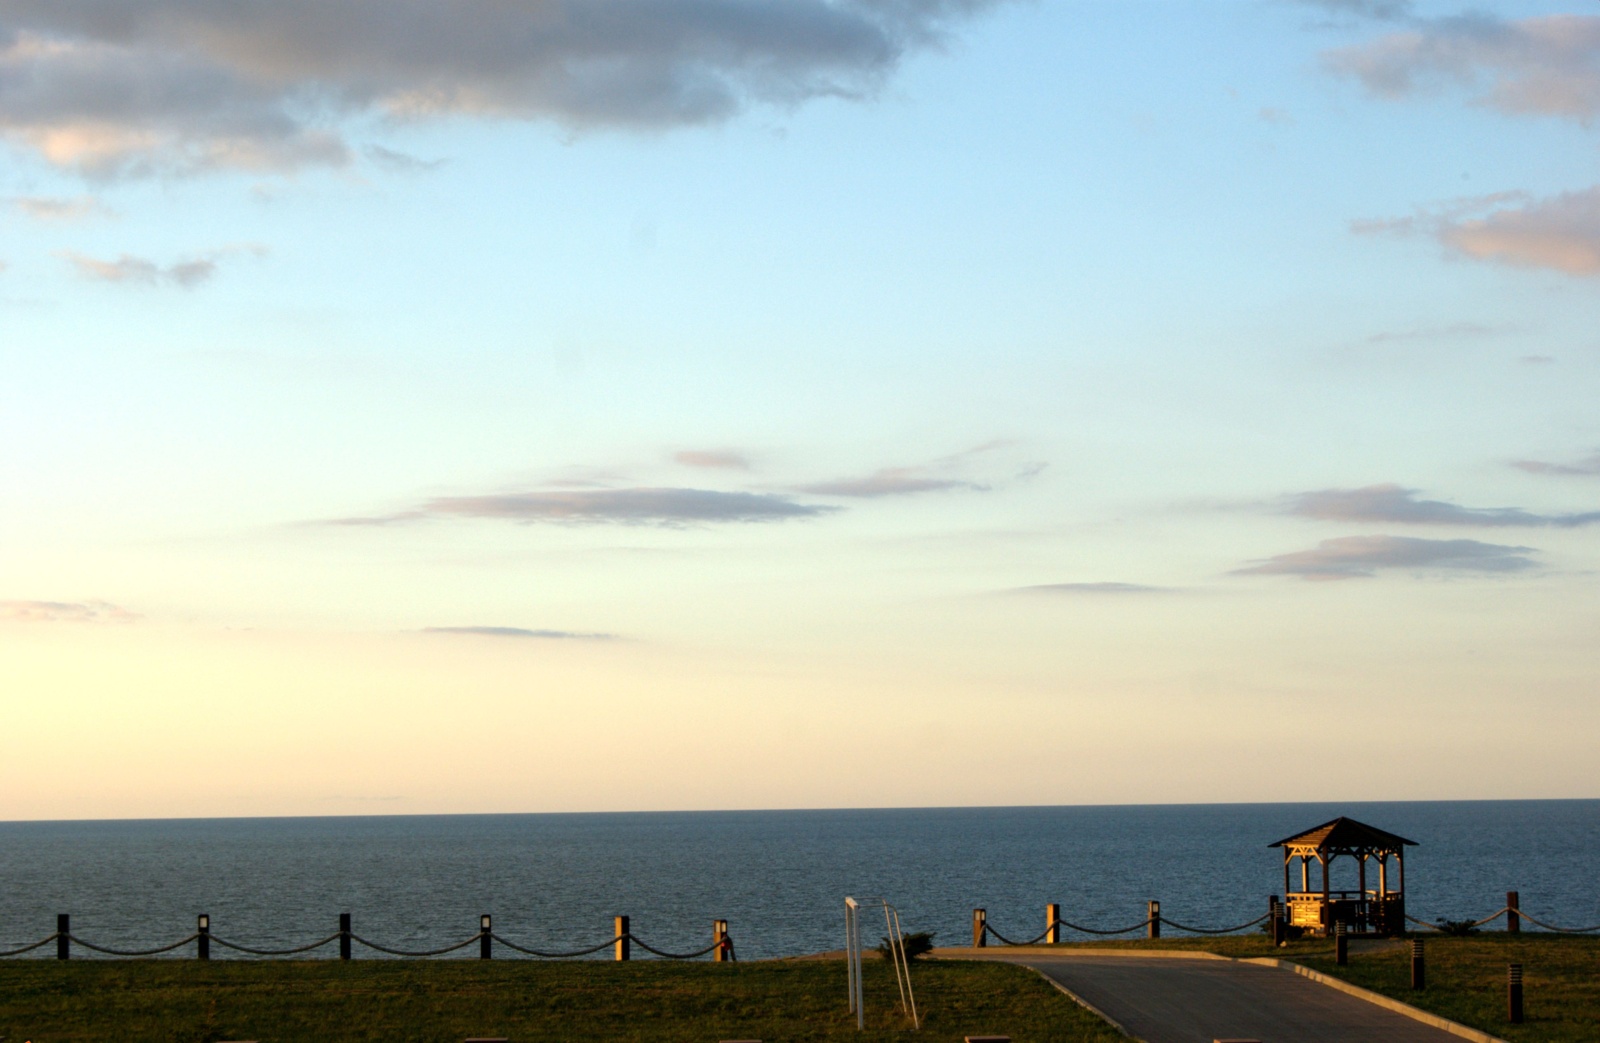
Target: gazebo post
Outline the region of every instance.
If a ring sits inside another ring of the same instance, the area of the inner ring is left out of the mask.
[[[1379,898],[1386,898],[1388,893],[1387,882],[1387,852],[1382,852],[1379,858]]]
[[[1293,857],[1286,846],[1284,852],[1283,865],[1284,887],[1284,902],[1288,903],[1288,896],[1290,892],[1290,863]]]
[[[1310,893],[1309,868],[1309,856],[1303,853],[1300,854],[1301,863],[1301,893]]]

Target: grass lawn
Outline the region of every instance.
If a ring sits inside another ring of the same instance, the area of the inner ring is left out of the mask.
[[[470,1036],[506,1036],[515,1043],[540,1040],[712,1043],[723,1039],[957,1042],[966,1034],[1008,1034],[1019,1043],[1113,1043],[1123,1038],[1023,967],[989,963],[918,962],[912,976],[925,1027],[915,1035],[897,1009],[897,989],[888,964],[872,959],[865,965],[868,1032],[859,1032],[847,1011],[844,964],[839,959],[712,964],[491,961],[299,961],[71,961],[15,960],[0,963],[0,1036],[6,1043],[88,1041],[187,1043],[245,1040],[279,1043],[364,1041],[457,1043]]]
[[[1332,955],[1295,958],[1304,965],[1517,1043],[1592,1043],[1600,1038],[1600,938],[1530,934],[1485,933],[1464,937],[1426,937],[1426,990],[1411,992],[1409,949],[1353,955],[1345,968],[1334,967]],[[1523,964],[1525,1024],[1513,1026],[1506,1021],[1507,963]]]

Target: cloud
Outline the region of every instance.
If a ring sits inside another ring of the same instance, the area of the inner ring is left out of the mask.
[[[1527,526],[1546,527],[1577,527],[1600,522],[1600,512],[1543,515],[1514,508],[1469,508],[1441,501],[1417,499],[1417,491],[1392,484],[1381,484],[1353,489],[1328,489],[1303,493],[1293,498],[1290,514],[1319,520],[1483,527]]]
[[[1572,464],[1560,464],[1531,460],[1520,460],[1513,463],[1514,467],[1530,473],[1569,476],[1600,476],[1600,454],[1596,454]]]
[[[1115,596],[1160,593],[1170,593],[1172,588],[1167,588],[1120,582],[1068,582],[1027,586],[1013,589],[1017,593],[1035,593],[1059,595],[1111,595]]]
[[[62,255],[73,264],[81,277],[94,281],[151,286],[170,285],[192,289],[212,279],[217,273],[221,261],[242,253],[264,256],[267,251],[258,245],[223,249],[163,266],[149,259],[124,253],[114,260],[103,260],[66,250]]]
[[[873,498],[910,495],[927,492],[961,489],[986,492],[989,487],[964,481],[927,476],[923,468],[885,468],[866,476],[815,483],[796,487],[796,491],[816,495],[856,498]]]
[[[1368,42],[1327,52],[1323,57],[1324,66],[1333,73],[1356,79],[1370,92],[1384,99],[1403,99],[1447,84],[1477,91],[1472,102],[1511,115],[1539,115],[1572,119],[1587,125],[1600,111],[1600,16],[1559,14],[1508,21],[1484,14],[1413,22],[1409,28]]]
[[[1425,209],[1410,217],[1352,222],[1351,229],[1358,234],[1422,235],[1433,238],[1451,255],[1523,268],[1550,269],[1576,276],[1600,275],[1600,185],[1543,199],[1533,199],[1520,192],[1499,193],[1474,200],[1454,201],[1439,208]]]
[[[0,601],[0,622],[128,623],[140,617],[120,607],[103,601],[67,602],[16,600]]]
[[[1442,326],[1430,327],[1417,327],[1405,330],[1380,332],[1366,338],[1366,344],[1376,344],[1421,340],[1480,338],[1500,335],[1514,331],[1515,327],[1507,325],[1495,325],[1473,322],[1460,322]]]
[[[1526,555],[1537,552],[1531,547],[1492,544],[1468,539],[1438,540],[1382,535],[1333,538],[1320,542],[1316,548],[1275,556],[1235,570],[1233,575],[1288,575],[1310,580],[1336,580],[1371,577],[1381,570],[1401,569],[1416,572],[1432,570],[1490,573],[1504,573],[1529,569],[1536,564]]]
[[[1263,107],[1258,110],[1258,117],[1261,121],[1278,126],[1292,126],[1295,122],[1293,115],[1288,111],[1280,108],[1272,107]]]
[[[445,0],[0,0],[0,134],[55,165],[100,178],[197,173],[212,170],[282,171],[349,164],[352,153],[339,128],[359,116],[406,120],[456,117],[550,121],[572,129],[658,129],[724,121],[751,104],[790,106],[823,97],[859,99],[875,95],[906,54],[938,46],[955,26],[1004,0],[533,0],[470,4]]]
[[[749,460],[742,454],[730,451],[704,450],[687,450],[674,453],[673,460],[682,465],[695,468],[749,470],[750,466]]]
[[[493,519],[522,523],[604,524],[609,523],[675,526],[700,523],[756,523],[818,517],[838,510],[832,507],[802,504],[775,495],[680,488],[630,488],[622,489],[571,489],[435,498],[410,511],[385,516],[344,518],[333,523],[344,525],[384,525],[432,519],[453,518]]]
[[[13,209],[35,220],[57,222],[80,220],[94,215],[108,213],[98,200],[91,196],[81,196],[72,198],[50,197],[13,197],[9,201]]]
[[[1400,20],[1409,17],[1413,7],[1411,0],[1298,0],[1302,5],[1319,9],[1330,15],[1350,19],[1368,19],[1386,21]]]
[[[1538,354],[1520,356],[1519,361],[1524,364],[1534,366],[1540,366],[1553,364],[1557,361],[1554,356]]]
[[[403,174],[414,174],[430,172],[443,166],[446,161],[442,159],[426,160],[372,143],[363,150],[368,159],[389,172]]]
[[[604,633],[587,633],[542,629],[530,629],[502,626],[455,626],[451,627],[428,627],[423,629],[422,633],[544,640],[576,640],[603,641],[616,640],[615,635]]]

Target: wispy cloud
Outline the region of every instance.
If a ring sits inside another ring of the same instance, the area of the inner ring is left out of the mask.
[[[989,487],[965,481],[931,476],[922,468],[885,468],[864,476],[820,482],[797,486],[795,491],[816,495],[855,498],[873,498],[912,495],[920,493],[960,489],[986,492]]]
[[[1600,476],[1600,454],[1596,454],[1573,463],[1563,464],[1532,460],[1519,460],[1513,462],[1513,466],[1529,473],[1568,476]]]
[[[712,469],[749,470],[751,465],[747,457],[741,453],[725,450],[684,450],[673,454],[673,460],[680,465],[696,468]]]
[[[1420,209],[1408,217],[1351,222],[1355,233],[1431,237],[1451,255],[1523,268],[1550,269],[1576,276],[1600,275],[1600,185],[1543,199],[1533,199],[1523,192],[1507,192]]]
[[[428,160],[372,143],[362,150],[369,160],[389,172],[403,174],[417,174],[430,172],[438,169],[445,165],[445,160],[439,159]]]
[[[1577,527],[1600,522],[1600,511],[1562,514],[1539,514],[1516,508],[1470,508],[1442,501],[1420,499],[1417,491],[1394,484],[1381,484],[1351,489],[1329,489],[1306,492],[1292,498],[1290,514],[1320,520],[1481,527],[1529,526],[1534,527]]]
[[[1367,19],[1383,21],[1397,21],[1409,17],[1413,9],[1412,0],[1299,0],[1302,6],[1318,9],[1331,16],[1348,20]]]
[[[1021,593],[1056,595],[1081,595],[1094,596],[1107,595],[1114,596],[1151,594],[1172,592],[1172,588],[1145,585],[1121,582],[1067,582],[1035,585],[1013,588],[1012,592]]]
[[[717,523],[756,523],[820,517],[838,509],[827,506],[803,504],[777,495],[682,488],[638,488],[616,489],[567,489],[434,498],[414,509],[389,515],[337,519],[335,525],[385,525],[443,518],[491,519],[522,523],[691,525]]]
[[[752,103],[792,106],[819,97],[862,99],[876,94],[906,54],[936,46],[958,25],[1001,0],[556,0],[463,4],[454,0],[117,0],[6,0],[0,46],[0,134],[52,163],[98,177],[196,173],[211,170],[282,171],[349,164],[352,154],[340,127],[363,116],[415,120],[454,117],[552,121],[570,128],[662,128],[724,121]]]
[[[1460,322],[1437,326],[1421,326],[1403,330],[1378,332],[1366,338],[1366,343],[1375,345],[1394,342],[1475,339],[1496,336],[1514,332],[1515,327],[1508,325],[1497,325],[1474,322]]]
[[[617,639],[615,635],[606,633],[590,633],[543,629],[529,629],[505,626],[449,626],[445,627],[428,627],[423,629],[423,633],[523,639],[548,640],[608,641]]]
[[[0,600],[0,622],[128,623],[140,618],[137,614],[113,604],[101,601],[65,602],[24,600]]]
[[[209,281],[217,274],[222,262],[240,254],[265,256],[265,249],[258,246],[231,247],[178,261],[169,265],[162,265],[150,259],[125,253],[113,260],[105,260],[67,250],[61,255],[73,264],[80,276],[93,281],[148,286],[170,285],[190,290]]]
[[[94,197],[85,195],[73,197],[26,196],[13,197],[9,201],[12,209],[32,219],[47,222],[68,222],[111,213]]]
[[[1489,15],[1476,14],[1456,17],[1410,21],[1407,28],[1358,45],[1336,49],[1324,54],[1324,66],[1337,75],[1355,78],[1374,96],[1399,100],[1452,85],[1474,91],[1473,103],[1513,115],[1556,116],[1588,124],[1600,111],[1600,16],[1562,14],[1507,20]]]
[[[1535,548],[1494,544],[1466,539],[1439,540],[1383,535],[1330,538],[1319,543],[1316,548],[1273,556],[1234,570],[1234,575],[1288,575],[1310,580],[1338,580],[1371,577],[1384,570],[1503,573],[1532,569],[1536,564],[1528,556]]]

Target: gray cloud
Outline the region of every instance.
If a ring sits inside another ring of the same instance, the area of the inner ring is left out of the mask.
[[[1369,336],[1365,341],[1369,344],[1377,344],[1409,341],[1489,337],[1513,332],[1515,327],[1504,325],[1493,325],[1475,322],[1461,322],[1441,326],[1427,327],[1417,327],[1405,330],[1380,332]]]
[[[921,468],[885,468],[867,476],[808,484],[796,487],[796,491],[816,495],[856,498],[873,498],[910,495],[927,492],[961,489],[986,492],[989,487],[964,481],[931,477]]]
[[[270,171],[349,163],[351,151],[337,129],[343,119],[363,115],[411,119],[457,116],[553,121],[570,128],[658,128],[723,121],[751,103],[792,105],[820,97],[865,98],[877,91],[907,52],[937,46],[954,25],[1004,0],[534,0],[466,5],[447,0],[0,0],[0,133],[53,163],[97,177],[192,173],[223,168]]]
[[[1014,592],[1061,595],[1129,595],[1160,593],[1170,593],[1172,588],[1167,588],[1120,582],[1068,582],[1060,583],[1035,585],[1016,588]]]
[[[111,603],[101,601],[67,602],[23,600],[0,601],[0,622],[124,623],[136,620],[139,616]]]
[[[1393,484],[1381,484],[1353,489],[1328,489],[1302,493],[1292,499],[1290,514],[1320,520],[1483,527],[1527,526],[1544,527],[1577,527],[1600,522],[1600,511],[1550,515],[1533,513],[1515,508],[1468,508],[1442,501],[1418,499],[1417,491]]]
[[[1522,268],[1549,269],[1577,276],[1600,276],[1600,185],[1543,199],[1531,199],[1526,193],[1508,192],[1426,208],[1409,217],[1352,222],[1351,229],[1358,234],[1422,235],[1436,240],[1450,255]]]
[[[74,265],[80,277],[94,281],[147,286],[170,285],[192,290],[217,275],[221,261],[241,253],[263,256],[266,250],[258,246],[228,248],[163,266],[152,260],[124,253],[114,260],[103,260],[70,251],[61,254]]]
[[[717,469],[749,470],[750,466],[749,460],[742,454],[736,452],[723,450],[686,450],[674,453],[673,460],[681,465],[698,468]]]
[[[607,524],[612,523],[674,526],[701,523],[752,523],[819,517],[838,508],[797,503],[775,495],[679,488],[629,488],[625,489],[572,489],[434,498],[415,509],[386,516],[344,518],[334,523],[344,525],[383,525],[441,518],[495,519],[521,523]]]
[[[1357,79],[1369,92],[1386,99],[1401,99],[1448,84],[1478,91],[1473,102],[1512,115],[1538,115],[1568,118],[1587,124],[1600,112],[1600,16],[1559,14],[1508,21],[1484,14],[1411,22],[1408,28],[1359,45],[1333,50],[1324,55],[1324,64],[1332,73]]]
[[[1299,0],[1300,5],[1318,9],[1330,15],[1345,19],[1366,19],[1388,21],[1405,19],[1411,14],[1413,7],[1411,0]]]
[[[373,144],[367,146],[363,151],[369,160],[389,172],[403,174],[417,174],[431,172],[445,165],[445,160],[439,159],[427,160],[379,145]]]
[[[588,633],[541,629],[531,629],[503,626],[456,626],[452,627],[428,627],[423,629],[423,633],[545,640],[576,640],[603,641],[616,640],[615,635],[604,633]]]
[[[1513,463],[1514,467],[1530,473],[1569,476],[1600,476],[1600,454],[1596,454],[1572,464],[1560,464],[1531,460],[1520,460]]]
[[[1235,570],[1234,575],[1289,575],[1311,580],[1336,580],[1373,577],[1379,570],[1444,571],[1504,573],[1530,569],[1536,564],[1526,555],[1536,552],[1534,548],[1493,544],[1467,539],[1439,540],[1381,535],[1334,538],[1322,541],[1313,549],[1277,555]]]
[[[9,201],[13,209],[35,220],[61,222],[77,220],[98,214],[107,213],[98,200],[91,196],[81,196],[72,198],[50,197],[14,197]]]

